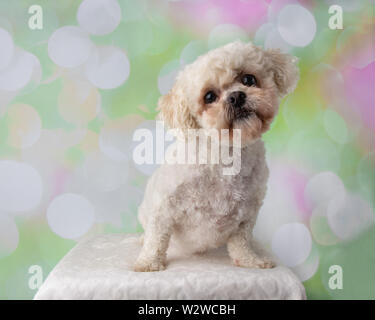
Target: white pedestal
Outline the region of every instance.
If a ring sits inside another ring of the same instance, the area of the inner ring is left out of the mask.
[[[225,250],[216,250],[206,254],[187,257],[181,257],[168,253],[168,265],[166,270],[160,272],[140,273],[131,270],[141,248],[139,235],[105,234],[80,242],[57,264],[33,299],[184,299],[306,299],[305,292],[302,284],[290,269],[280,266],[273,269],[250,269],[237,267],[232,265]]]

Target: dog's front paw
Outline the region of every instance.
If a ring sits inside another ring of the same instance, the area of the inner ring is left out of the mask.
[[[241,260],[237,259],[234,260],[234,264],[241,267],[250,268],[265,269],[274,268],[276,265],[271,259],[267,258],[253,258],[251,259],[245,259]]]
[[[162,261],[157,259],[153,259],[155,260],[139,260],[136,262],[134,267],[134,271],[139,272],[148,272],[161,271],[165,269],[166,268],[165,264],[166,263]]]
[[[271,259],[267,258],[263,258],[261,259],[256,259],[254,263],[256,268],[263,269],[274,268],[276,265]]]

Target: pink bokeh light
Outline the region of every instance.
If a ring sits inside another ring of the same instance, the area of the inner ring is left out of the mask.
[[[360,115],[364,124],[369,127],[373,131],[375,131],[375,107],[374,103],[375,99],[374,87],[375,79],[375,62],[373,62],[363,69],[359,69],[352,67],[348,67],[344,70],[342,72],[344,79],[345,93],[351,107],[357,111]]]
[[[195,28],[201,31],[204,30],[208,31],[209,29],[218,24],[234,24],[239,26],[250,32],[255,31],[257,27],[264,23],[267,18],[267,14],[268,6],[266,1],[256,0],[250,0],[246,1],[238,0],[204,0],[202,1],[182,1],[170,4],[171,14],[175,21],[179,24],[185,25],[188,23],[189,28]],[[196,22],[192,25],[192,21]]]

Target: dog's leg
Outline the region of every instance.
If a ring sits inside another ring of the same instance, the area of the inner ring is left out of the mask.
[[[227,246],[228,252],[234,264],[241,267],[256,268],[273,268],[275,265],[271,259],[267,257],[260,257],[254,250],[252,246],[252,225],[249,221],[241,224],[237,232],[230,237],[228,241]]]
[[[145,232],[143,242],[143,246],[134,267],[134,271],[142,272],[159,271],[165,269],[166,254],[168,247],[171,234],[171,228],[165,218],[163,219],[160,217],[152,217],[148,223]]]

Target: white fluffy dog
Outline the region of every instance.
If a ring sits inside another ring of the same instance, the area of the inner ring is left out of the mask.
[[[264,50],[250,43],[235,42],[213,50],[202,56],[179,73],[175,84],[171,91],[159,100],[160,116],[170,128],[182,129],[184,133],[189,129],[228,129],[230,139],[234,129],[241,129],[241,169],[237,175],[223,175],[223,164],[164,164],[153,174],[148,183],[143,202],[139,209],[139,219],[145,231],[142,249],[134,267],[135,271],[157,271],[165,269],[167,250],[170,242],[190,252],[203,252],[226,244],[229,255],[235,265],[250,268],[272,268],[274,264],[271,259],[255,251],[252,231],[265,195],[268,175],[264,146],[260,136],[269,129],[270,124],[277,112],[280,98],[294,90],[298,79],[297,59],[278,50]]]

